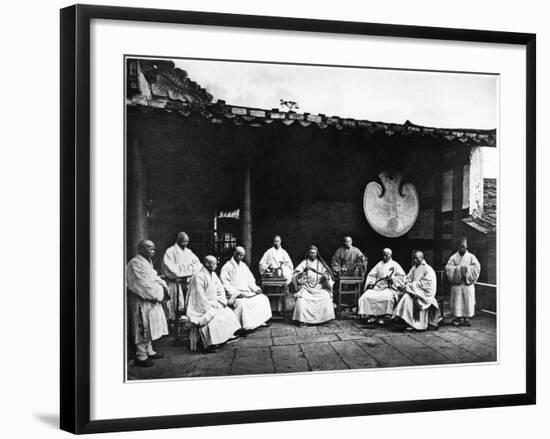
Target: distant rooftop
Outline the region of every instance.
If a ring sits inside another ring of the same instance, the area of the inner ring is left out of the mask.
[[[479,231],[486,234],[490,232],[496,232],[497,220],[496,206],[497,198],[497,182],[496,178],[484,178],[483,207],[483,211],[481,215],[472,216],[463,220],[467,224]]]

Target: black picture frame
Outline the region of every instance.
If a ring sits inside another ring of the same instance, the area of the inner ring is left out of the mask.
[[[61,146],[60,164],[61,168],[61,285],[60,298],[61,324],[60,424],[62,429],[76,434],[153,429],[337,417],[535,404],[536,398],[536,276],[536,174],[535,170],[536,116],[536,38],[535,34],[321,20],[135,8],[76,5],[61,10],[60,30]],[[189,414],[122,419],[90,420],[90,212],[90,23],[92,19],[121,20],[299,31],[461,41],[520,45],[526,48],[526,188],[526,275],[526,392],[506,395],[342,405],[216,413]]]

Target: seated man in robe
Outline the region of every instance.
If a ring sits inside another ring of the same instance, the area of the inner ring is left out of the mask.
[[[198,271],[201,267],[200,261],[194,253],[188,248],[189,238],[185,232],[179,232],[177,238],[176,243],[165,251],[162,266],[162,271],[167,278],[168,292],[170,296],[170,300],[166,302],[169,320],[175,320],[176,305],[179,297],[179,311],[184,310],[185,304],[185,294],[187,290],[190,277]]]
[[[392,259],[392,250],[386,247],[382,253],[382,260],[378,262],[368,274],[365,284],[365,291],[359,299],[358,304],[358,315],[363,318],[368,317],[367,323],[374,324],[378,319],[378,324],[384,325],[386,320],[390,319],[400,295],[398,288],[402,286],[405,278],[405,273],[401,266]]]
[[[267,326],[267,322],[271,319],[272,315],[270,304],[268,297],[261,293],[261,289],[257,286],[253,275],[243,260],[245,253],[245,249],[239,246],[235,248],[233,256],[221,269],[220,277],[228,298],[228,303],[232,306],[245,334],[261,326]]]
[[[363,277],[363,274],[367,267],[367,258],[357,247],[353,246],[353,242],[351,236],[344,236],[344,245],[338,248],[334,254],[331,261],[331,267],[334,274],[339,278],[347,276],[352,277]],[[340,294],[339,290],[334,293],[336,294]],[[354,302],[352,306],[353,307],[357,306]]]
[[[367,258],[357,247],[353,246],[353,242],[351,236],[346,236],[344,239],[344,245],[337,249],[332,258],[331,265],[332,270],[335,275],[346,276],[353,276],[356,267],[360,265],[366,268],[367,264]]]
[[[131,259],[126,268],[126,282],[129,293],[128,297],[129,305],[129,319],[132,331],[132,340],[135,344],[136,350],[136,357],[133,363],[139,367],[149,367],[153,366],[152,360],[162,359],[163,355],[154,351],[152,342],[168,334],[168,329],[165,315],[161,304],[167,291],[167,285],[158,275],[153,267],[152,260],[156,250],[154,242],[147,240],[142,240],[138,246],[138,255]]]
[[[467,250],[468,245],[466,237],[459,240],[458,251],[451,256],[446,266],[446,274],[451,284],[450,303],[451,309],[454,316],[453,325],[458,326],[471,326],[469,320],[474,316],[475,310],[475,290],[474,283],[478,280],[481,269],[480,263],[474,255]]]
[[[309,247],[306,259],[299,264],[295,269],[293,279],[296,285],[297,293],[294,295],[296,299],[296,304],[293,316],[293,320],[297,322],[301,326],[309,324],[318,324],[326,322],[335,318],[334,307],[332,297],[332,288],[334,284],[333,276],[329,268],[320,256],[317,247],[313,245]]]
[[[186,314],[192,323],[198,326],[201,340],[206,352],[216,352],[221,344],[239,339],[235,334],[241,327],[233,311],[228,306],[225,291],[215,271],[218,262],[214,256],[205,256],[204,265],[196,274],[191,277],[188,293]]]
[[[292,280],[293,264],[287,252],[281,247],[282,240],[279,235],[275,235],[273,239],[273,246],[264,253],[259,263],[259,271],[262,276],[270,274],[283,277],[286,281],[286,285],[288,286]],[[275,311],[283,311],[282,308],[283,301],[281,297],[274,297],[278,300],[274,305]]]
[[[420,251],[415,251],[413,259],[414,264],[407,275],[404,286],[400,288],[404,293],[397,305],[393,314],[393,318],[396,323],[403,323],[406,325],[405,330],[409,331],[418,330],[425,330],[430,326],[437,328],[440,318],[439,306],[435,297],[437,287],[437,283],[435,271],[425,262],[423,253]]]

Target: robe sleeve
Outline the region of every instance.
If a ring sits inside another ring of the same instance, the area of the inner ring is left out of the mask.
[[[474,283],[478,280],[480,274],[481,268],[480,264],[476,257],[472,253],[470,263],[466,270],[464,278],[466,285],[470,285]]]
[[[237,288],[233,287],[231,283],[231,277],[232,273],[231,268],[227,263],[222,268],[220,275],[220,279],[227,296],[227,304],[233,305],[237,297],[240,293]]]
[[[268,263],[269,257],[269,251],[268,249],[263,255],[259,263],[259,271],[262,276],[265,273],[269,267],[269,261]]]
[[[394,265],[394,271],[392,277],[392,285],[393,289],[397,289],[400,287],[404,286],[406,278],[406,274],[400,265],[396,262]]]
[[[165,251],[163,259],[163,269],[164,273],[167,277],[171,279],[175,279],[181,276],[181,269],[180,265],[176,261],[176,256],[172,246]]]
[[[456,261],[455,254],[449,260],[445,268],[445,271],[448,279],[451,284],[460,284],[462,280],[461,272],[460,271],[460,267]]]
[[[248,287],[252,292],[256,292],[262,289],[257,285],[254,277],[252,273],[249,268],[245,265],[245,266],[247,273]]]
[[[417,298],[422,310],[426,309],[433,304],[436,291],[436,280],[435,271],[426,268],[425,271],[421,278],[416,281],[413,281],[406,284],[406,291]]]
[[[352,262],[357,263],[362,263],[364,264],[367,260],[366,256],[362,253],[360,249],[356,248],[355,247],[354,261]]]
[[[368,274],[367,277],[365,284],[365,287],[369,285],[373,285],[377,280],[377,273],[379,264],[376,264],[371,270]]]
[[[207,325],[210,321],[215,316],[216,310],[209,301],[206,293],[207,281],[202,275],[198,274],[191,278],[188,293],[188,300],[186,314],[189,318],[191,322],[201,327]]]
[[[193,275],[197,273],[202,267],[202,265],[198,257],[190,250],[189,249],[191,257],[191,261],[190,265],[191,271],[188,275]]]
[[[332,278],[332,277],[326,268],[326,267],[321,264],[321,273],[322,271],[324,278],[325,276],[324,284],[329,290],[331,293],[335,282],[334,281]]]
[[[341,269],[341,253],[339,248],[334,254],[331,260],[331,266],[332,270],[336,273],[339,273]]]
[[[225,290],[220,280],[216,274],[214,272],[214,281],[216,286],[217,298],[218,301],[226,305],[227,305],[227,298],[225,292]]]
[[[151,280],[148,275],[146,267],[138,261],[130,261],[127,271],[127,286],[130,291],[144,300],[156,301],[161,302],[164,297],[164,291],[162,285],[157,280],[158,276]]]

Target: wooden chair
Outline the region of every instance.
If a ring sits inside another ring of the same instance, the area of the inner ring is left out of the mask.
[[[363,277],[342,276],[338,280],[338,295],[337,312],[341,314],[342,306],[342,297],[346,295],[354,295],[354,303],[357,305],[358,300],[361,294],[361,290],[363,282]],[[351,288],[343,289],[344,285]]]

